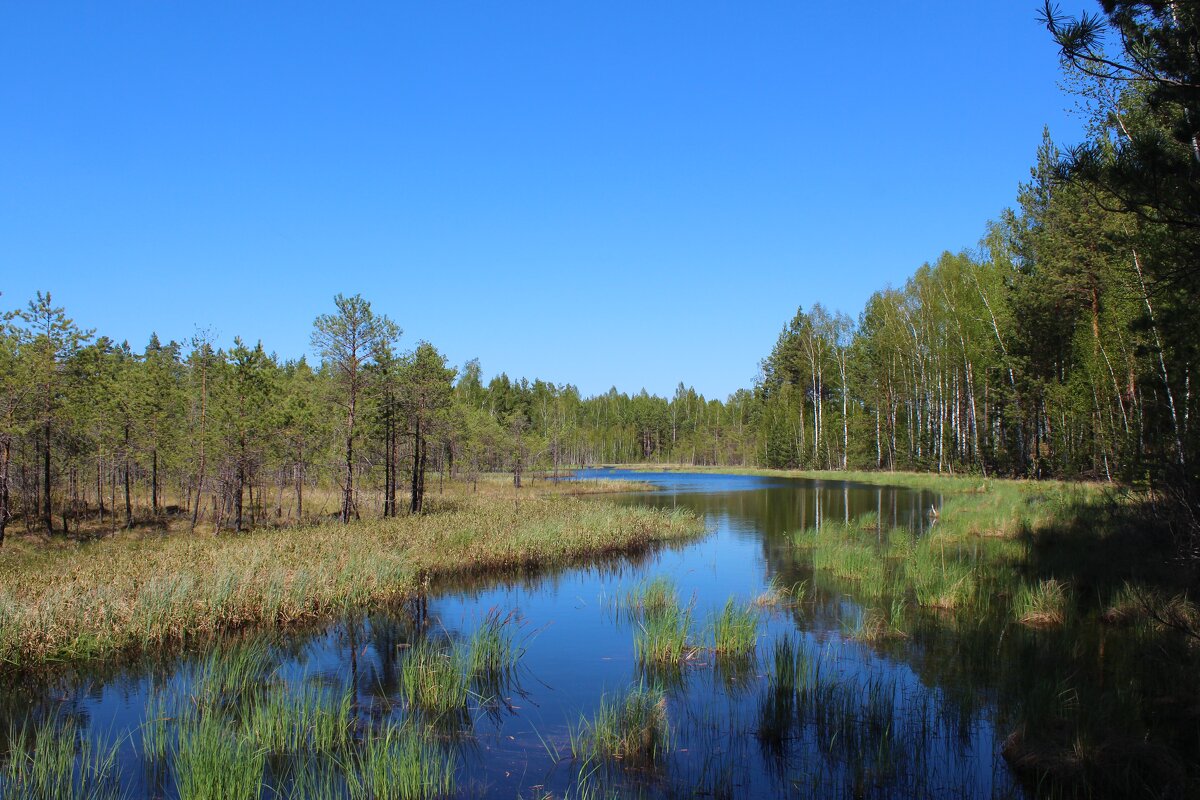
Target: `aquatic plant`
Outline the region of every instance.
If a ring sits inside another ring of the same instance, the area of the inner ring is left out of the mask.
[[[464,710],[468,701],[468,658],[460,646],[449,644],[442,645],[427,639],[421,639],[408,652],[401,667],[400,689],[402,695],[409,705],[422,711],[438,714]]]
[[[875,643],[891,639],[901,639],[909,636],[904,626],[905,604],[901,598],[894,598],[891,604],[885,609],[870,608],[863,610],[848,632],[851,638],[861,642]]]
[[[202,708],[233,708],[264,688],[275,666],[270,648],[261,640],[252,639],[212,648],[199,665],[193,701]]]
[[[512,622],[511,617],[501,616],[498,610],[492,609],[485,617],[473,633],[467,646],[468,654],[468,662],[467,669],[470,675],[476,678],[499,679],[512,671],[524,650],[516,645],[511,628]]]
[[[144,709],[144,720],[141,727],[142,749],[146,758],[153,760],[163,760],[170,751],[174,736],[174,729],[177,713],[173,696],[160,690],[151,692]]]
[[[1062,624],[1066,618],[1068,595],[1068,586],[1064,583],[1052,578],[1033,585],[1022,584],[1013,600],[1013,613],[1016,620],[1022,624],[1034,627],[1042,627]]]
[[[731,596],[720,613],[713,616],[711,623],[713,650],[719,658],[725,656],[741,656],[751,652],[756,648],[759,617],[753,610],[737,605]]]
[[[8,760],[0,769],[0,796],[17,800],[38,800],[53,798],[79,798],[83,800],[108,800],[120,797],[118,753],[120,743],[107,743],[103,737],[93,737],[82,732],[73,718],[69,717],[61,721],[52,720],[34,729],[28,724],[10,732]]]
[[[389,723],[382,730],[369,733],[364,744],[353,754],[347,782],[350,800],[423,800],[450,796],[455,792],[455,760],[427,741],[412,726]]]
[[[571,749],[574,757],[585,762],[611,760],[616,760],[635,767],[645,767],[659,763],[670,750],[670,731],[665,694],[660,689],[639,687],[629,691],[622,696],[602,698],[592,720],[582,720],[580,727],[571,731]]]
[[[230,722],[215,713],[197,713],[180,720],[178,749],[171,761],[180,800],[252,800],[259,796],[265,762],[265,751],[237,735],[231,735]]]
[[[688,644],[691,622],[691,608],[681,608],[677,605],[672,605],[646,615],[637,623],[634,633],[635,656],[640,664],[677,664],[694,650]]]
[[[640,583],[627,593],[623,604],[629,615],[634,619],[643,619],[648,616],[653,616],[666,613],[679,605],[678,592],[672,580],[665,576],[656,576]]]
[[[335,752],[346,746],[351,740],[355,723],[353,712],[353,692],[345,690],[333,695],[318,686],[307,684],[294,688],[281,685],[274,686],[262,696],[251,701],[242,725],[242,735],[250,742],[272,753]]]

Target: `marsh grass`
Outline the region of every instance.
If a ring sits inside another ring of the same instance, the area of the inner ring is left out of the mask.
[[[178,708],[173,695],[163,691],[152,691],[148,698],[144,711],[144,719],[141,729],[142,754],[150,761],[161,761],[167,757],[174,744],[174,723],[178,716]]]
[[[1051,577],[1032,585],[1022,584],[1013,599],[1013,613],[1016,620],[1022,624],[1032,627],[1045,627],[1061,625],[1067,618],[1069,595],[1069,585]]]
[[[868,608],[863,610],[856,621],[847,631],[850,638],[860,642],[875,643],[891,640],[908,638],[909,633],[905,625],[905,603],[899,598],[895,598],[887,609]]]
[[[492,679],[499,679],[511,674],[525,650],[515,642],[512,628],[514,624],[511,615],[503,616],[494,608],[484,618],[473,633],[467,646],[469,655],[467,668],[470,675],[477,678]]]
[[[677,665],[696,650],[689,643],[691,624],[691,609],[674,605],[646,615],[636,625],[634,633],[634,646],[636,659],[640,664],[663,665]]]
[[[333,697],[319,686],[305,684],[295,688],[279,685],[271,687],[264,695],[251,701],[243,722],[242,735],[251,743],[274,754],[319,753],[335,753],[347,746],[352,738],[355,725],[352,692],[343,691]]]
[[[269,681],[276,667],[270,648],[262,640],[251,639],[212,648],[199,665],[195,680],[194,703],[203,708],[233,708],[262,690]]]
[[[904,563],[906,580],[912,588],[918,605],[923,607],[950,610],[969,606],[975,597],[977,586],[976,574],[974,568],[959,561],[954,553],[947,559],[943,541],[931,539],[912,546]]]
[[[759,618],[754,610],[737,604],[731,596],[727,601],[722,611],[712,616],[710,626],[712,634],[712,648],[717,658],[746,656],[754,651],[757,645]]]
[[[466,711],[469,695],[469,673],[470,655],[457,643],[436,643],[427,638],[420,640],[410,649],[401,666],[400,686],[401,694],[409,706],[420,711],[436,715],[450,715]]]
[[[843,630],[849,637],[880,646],[904,633],[954,647],[964,660],[963,668],[947,670],[940,680],[963,697],[997,690],[1004,725],[1013,726],[1002,752],[1020,780],[1042,797],[1191,796],[1200,780],[1194,766],[1195,714],[1163,714],[1164,703],[1200,708],[1192,680],[1200,650],[1200,615],[1186,594],[1195,577],[1172,563],[1170,532],[1148,515],[1137,493],[1109,492],[1097,486],[972,479],[949,481],[921,477],[911,485],[947,491],[932,527],[918,534],[898,529],[867,537],[853,525],[829,525],[795,534],[796,554],[810,554],[818,577],[855,600],[860,609]],[[823,680],[763,702],[760,738],[766,751],[782,748],[801,734],[796,726],[783,731],[783,720],[791,719],[818,742],[835,742],[860,795],[873,783],[939,747],[928,741],[924,721],[902,738],[887,727],[908,724],[900,719],[886,720],[887,689],[876,690],[881,699],[857,711],[843,691]],[[1103,679],[1081,670],[1083,664],[1099,665]],[[1098,623],[1129,627],[1129,631],[1099,631]]]
[[[602,697],[592,720],[582,720],[579,728],[571,731],[571,748],[573,757],[586,763],[618,760],[631,767],[651,767],[661,762],[669,752],[671,746],[666,697],[661,689],[639,687],[617,697]]]
[[[181,719],[178,729],[179,743],[172,764],[180,800],[252,800],[259,796],[265,763],[265,750],[236,735],[231,735],[230,722],[215,713],[198,713]]]
[[[893,678],[878,673],[861,676],[840,675],[831,667],[827,651],[813,652],[811,647],[784,634],[773,643],[768,680],[760,700],[754,732],[764,756],[783,774],[791,774],[785,766],[791,758],[817,751],[837,783],[847,781],[860,787],[849,796],[871,795],[863,787],[886,786],[897,777],[903,758],[922,759],[931,745],[932,733],[913,722],[915,715],[907,720],[896,713],[897,684]],[[814,796],[841,795],[819,779],[813,786]]]
[[[343,770],[344,758],[332,758],[319,756],[301,758],[287,764],[275,789],[275,796],[281,800],[345,800],[349,792],[349,782]]]
[[[765,588],[753,601],[754,606],[765,609],[775,609],[803,602],[805,594],[806,582],[801,581],[791,587],[785,587],[777,576],[771,576],[768,580]]]
[[[330,523],[215,537],[174,533],[163,535],[123,534],[95,542],[41,545],[31,540],[14,540],[0,555],[0,665],[28,667],[209,638],[218,633],[252,626],[282,627],[336,616],[350,610],[388,606],[418,595],[434,580],[575,563],[594,557],[644,551],[662,542],[687,539],[703,532],[703,523],[693,512],[618,505],[602,500],[562,496],[556,489],[522,491],[518,504],[499,490],[473,494],[459,486],[424,515],[342,524]]]
[[[679,606],[678,592],[672,580],[665,576],[655,576],[638,584],[626,594],[623,605],[627,615],[635,620],[666,613]]]
[[[422,800],[452,796],[454,792],[456,767],[453,758],[432,744],[410,725],[399,725],[392,723],[372,733],[352,757],[353,768],[349,773],[347,783],[351,800]]]
[[[506,695],[521,692],[518,674],[518,664],[525,651],[524,647],[516,642],[514,630],[516,624],[512,614],[502,616],[497,609],[488,612],[472,634],[467,644],[467,661],[466,668],[470,687],[482,711],[498,723],[503,712],[509,705]]]
[[[81,732],[75,720],[69,717],[59,722],[52,720],[42,724],[35,729],[27,725],[10,732],[8,758],[0,769],[0,796],[17,800],[40,800],[54,798],[79,798],[83,800],[108,800],[120,797],[118,757],[120,742],[108,743],[101,737],[95,737]]]

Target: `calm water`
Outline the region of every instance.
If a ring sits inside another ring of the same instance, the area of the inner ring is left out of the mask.
[[[825,521],[847,521],[868,514],[921,535],[941,499],[929,493],[840,482],[703,474],[598,471],[582,475],[653,482],[659,491],[613,496],[621,502],[692,508],[704,516],[710,533],[694,543],[586,568],[444,590],[431,598],[423,621],[402,614],[349,620],[272,640],[274,678],[295,685],[305,681],[355,689],[357,714],[365,719],[404,715],[397,682],[409,642],[422,635],[465,639],[489,612],[512,616],[525,650],[516,679],[499,703],[473,704],[469,721],[443,740],[459,761],[458,782],[463,797],[559,797],[575,789],[582,766],[571,759],[570,732],[592,715],[600,699],[652,681],[666,681],[672,753],[660,768],[642,771],[608,770],[605,785],[630,796],[855,796],[1004,797],[1021,795],[998,752],[1003,734],[985,687],[978,687],[951,639],[918,635],[882,649],[854,642],[847,633],[862,611],[853,599],[814,579],[809,558],[793,552],[784,534]],[[90,671],[62,678],[54,685],[8,685],[0,695],[7,724],[73,715],[88,734],[121,737],[121,781],[129,797],[173,797],[177,793],[170,769],[154,768],[142,759],[141,726],[151,692],[174,688],[185,693],[199,670],[200,656],[175,656],[162,663]],[[716,666],[703,654],[669,677],[642,674],[634,657],[634,622],[618,609],[618,601],[642,580],[658,574],[672,577],[683,601],[693,603],[693,627],[699,638],[710,615],[731,598],[750,603],[774,582],[785,587],[808,580],[813,601],[799,606],[763,609],[758,652],[750,663]],[[784,731],[763,735],[778,708],[771,689],[774,643],[784,635],[805,649],[822,672],[827,707],[795,713]]]

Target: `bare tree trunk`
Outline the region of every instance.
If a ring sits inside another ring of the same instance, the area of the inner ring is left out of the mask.
[[[51,503],[51,426],[48,419],[44,426],[43,475],[43,491],[44,495],[43,520],[47,534],[52,536],[53,530]]]
[[[10,497],[10,484],[9,475],[11,455],[11,439],[7,436],[2,436],[0,440],[0,547],[3,546],[8,522],[11,518]]]
[[[194,534],[198,520],[203,497],[206,463],[205,441],[206,437],[206,383],[207,373],[206,362],[201,361],[201,398],[200,421],[200,444],[199,461],[196,482],[196,496],[191,521],[191,530]]]
[[[1163,352],[1163,348],[1144,278],[1139,256],[1134,249],[1133,259],[1147,312],[1158,355],[1158,362],[1171,416],[1175,441],[1177,449],[1177,460],[1180,465],[1184,464],[1184,451],[1176,407]]]
[[[296,471],[295,475],[296,483],[297,511],[297,519],[298,523],[302,523],[303,515],[303,474],[302,461],[303,457],[301,449],[300,454],[301,462],[296,465]]]
[[[346,468],[341,515],[341,521],[346,524],[350,521],[353,510],[353,435],[355,420],[356,392],[352,385],[350,396],[348,415],[346,442]]]
[[[243,529],[243,496],[245,485],[245,473],[243,464],[239,463],[235,475],[236,482],[234,496],[234,529],[235,533],[240,533]]]
[[[131,496],[130,468],[128,451],[130,434],[129,425],[127,424],[124,431],[125,443],[125,449],[123,467],[124,499],[125,501],[126,523],[125,527],[131,530],[133,526]]]
[[[158,490],[158,462],[157,449],[155,446],[152,450],[151,490],[152,512],[156,517],[159,511]]]
[[[425,464],[424,443],[421,431],[421,422],[419,416],[415,420],[414,431],[413,460],[411,484],[410,511],[414,514],[420,514],[422,510],[424,489],[424,468]]]

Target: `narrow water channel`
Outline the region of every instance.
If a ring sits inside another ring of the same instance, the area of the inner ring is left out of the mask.
[[[260,679],[291,691],[351,695],[352,714],[368,726],[406,718],[402,668],[418,641],[465,642],[485,619],[502,620],[524,651],[514,671],[490,687],[473,686],[467,712],[425,735],[454,768],[455,796],[487,798],[598,797],[1022,797],[999,752],[1002,734],[987,686],[975,686],[969,666],[946,667],[959,660],[947,638],[916,635],[881,646],[862,643],[850,636],[863,611],[854,598],[813,574],[811,558],[793,548],[792,534],[823,523],[870,519],[881,533],[899,527],[918,537],[933,523],[941,498],[928,492],[841,482],[742,476],[597,470],[578,476],[650,482],[657,491],[612,495],[612,501],[694,509],[706,519],[706,536],[634,559],[618,559],[584,568],[441,589],[420,615],[400,613],[342,620],[317,629],[225,646],[253,650]],[[188,794],[167,743],[157,758],[151,736],[171,738],[170,723],[181,712],[164,701],[196,702],[214,654],[194,654],[65,674],[49,685],[12,683],[1,690],[0,737],[22,727],[72,722],[81,737],[115,747],[120,797],[173,798]],[[574,757],[571,749],[603,703],[642,688],[663,692],[669,742],[655,763],[638,765]],[[697,646],[678,669],[649,669],[637,659],[634,642],[640,620],[628,610],[627,597],[657,575],[669,578],[690,618],[691,638]],[[262,797],[350,795],[343,759],[274,756],[265,758]],[[759,619],[757,647],[744,659],[719,659],[702,645],[711,620],[732,599]],[[784,661],[805,671],[804,691],[780,684]],[[789,591],[803,586],[800,603]],[[314,781],[311,771],[330,773]]]

